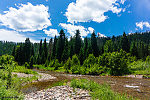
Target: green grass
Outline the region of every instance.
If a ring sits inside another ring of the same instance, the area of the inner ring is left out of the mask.
[[[57,71],[56,69],[55,71],[55,67],[46,67],[43,65],[33,65],[35,69],[36,68],[41,69],[49,71],[61,72],[65,72],[65,69],[62,67],[58,67]]]
[[[69,81],[67,80],[63,80],[58,82],[57,82],[48,87],[49,88],[51,88],[57,86],[62,86],[67,85],[65,84]]]
[[[71,82],[71,87],[75,88],[79,88],[84,89],[90,91],[90,94],[93,100],[99,99],[100,100],[133,100],[133,98],[129,97],[125,96],[127,95],[122,95],[118,93],[115,93],[115,92],[111,90],[110,86],[107,84],[103,84],[101,85],[93,81],[90,81],[86,79],[82,79],[78,80],[79,79],[73,79]]]
[[[37,75],[39,74],[37,72],[33,71],[30,69],[28,69],[23,66],[19,66],[7,65],[3,65],[4,69],[0,69],[0,100],[23,100],[24,96],[23,95],[20,91],[21,87],[22,89],[22,84],[26,83],[31,82],[34,80],[37,80],[38,79]],[[31,77],[16,77],[18,76],[14,74],[13,76],[11,73],[12,72],[18,72],[27,74],[31,74],[35,75]],[[6,98],[9,97],[11,98]]]
[[[131,71],[131,73],[141,75],[150,75],[150,63],[144,62],[146,61],[139,60],[138,61],[134,61],[134,62],[128,65],[128,66]]]
[[[25,66],[15,66],[13,70],[11,71],[13,72],[17,72],[21,73],[30,74],[36,75],[39,74],[35,71],[33,71],[30,69],[25,68]]]

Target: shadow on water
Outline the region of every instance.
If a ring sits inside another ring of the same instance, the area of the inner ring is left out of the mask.
[[[42,73],[51,74],[53,76],[57,77],[56,79],[47,81],[31,83],[26,85],[22,88],[22,92],[24,93],[28,93],[44,89],[49,87],[50,86],[51,86],[56,83],[64,80],[68,80],[68,81],[74,78],[85,78],[90,80],[94,80],[96,82],[101,83],[99,84],[106,83],[110,84],[111,87],[114,91],[122,94],[125,93],[128,95],[141,99],[146,100],[150,100],[150,79],[145,79],[133,78],[121,77],[105,76],[99,76],[83,75],[74,75],[62,73],[54,72],[50,71],[34,70]]]

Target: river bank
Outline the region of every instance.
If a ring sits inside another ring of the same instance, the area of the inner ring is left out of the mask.
[[[92,80],[100,84],[106,83],[110,85],[112,90],[118,93],[124,94],[124,93],[130,96],[132,96],[136,98],[141,99],[148,100],[150,97],[150,80],[148,79],[137,78],[125,77],[121,77],[105,76],[100,76],[84,75],[80,75],[68,74],[56,72],[51,71],[47,71],[34,69],[34,71],[36,71],[40,73],[49,74],[54,77],[58,77],[56,79],[47,81],[43,81],[35,82],[28,84],[24,87],[23,86],[22,92],[26,94],[35,93],[38,91],[40,91],[50,87],[54,84],[61,81],[66,80],[71,80],[75,78],[81,79],[85,79]]]

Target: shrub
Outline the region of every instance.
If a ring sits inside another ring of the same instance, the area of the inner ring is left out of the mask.
[[[83,66],[87,68],[89,68],[95,64],[96,62],[97,64],[95,56],[92,54],[90,54],[86,60],[84,62]]]
[[[146,63],[150,63],[150,56],[147,56],[146,59]]]
[[[64,65],[64,68],[67,73],[68,73],[72,65],[72,62],[70,57]]]
[[[14,57],[10,55],[2,55],[0,58],[0,65],[7,64],[18,64],[14,61]]]
[[[80,62],[77,56],[75,54],[72,58],[72,65],[80,65]]]

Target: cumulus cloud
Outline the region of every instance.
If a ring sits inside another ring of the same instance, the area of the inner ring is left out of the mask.
[[[57,30],[58,29],[50,29],[48,30],[44,30],[45,34],[46,34],[51,37],[55,37],[55,35],[58,36],[59,34]]]
[[[120,8],[116,5],[119,3],[115,3],[119,0],[76,0],[76,3],[73,2],[69,4],[68,9],[67,7],[67,12],[65,14],[66,18],[67,16],[68,22],[74,23],[75,21],[75,23],[80,22],[84,22],[93,21],[97,22],[101,23],[99,22],[103,22],[109,17],[104,15],[105,12],[112,11],[112,12],[117,14],[121,12],[123,9],[124,8]],[[124,1],[126,0],[121,0],[122,3],[126,2]]]
[[[48,7],[44,6],[43,4],[37,5],[35,6],[30,3],[26,3],[28,4],[22,4],[16,8],[10,7],[8,11],[4,11],[4,14],[0,14],[0,19],[1,25],[3,25],[10,28],[11,29],[18,31],[26,32],[29,31],[34,31],[41,30],[48,27],[49,26],[51,26],[50,16],[48,12]]]
[[[91,27],[85,28],[85,27],[78,25],[80,26],[70,24],[60,23],[59,25],[63,28],[67,30],[68,34],[69,32],[71,36],[74,36],[77,29],[78,30],[80,31],[80,35],[83,37],[88,36],[86,35],[90,34],[95,30]]]
[[[0,40],[5,41],[19,42],[24,42],[27,37],[23,35],[22,35],[15,31],[6,30],[4,29],[0,29]],[[38,42],[36,40],[30,39],[32,43],[33,42]]]
[[[148,28],[150,28],[150,23],[148,22],[138,22],[137,21],[136,26],[142,30],[143,30],[143,28],[144,26]]]

